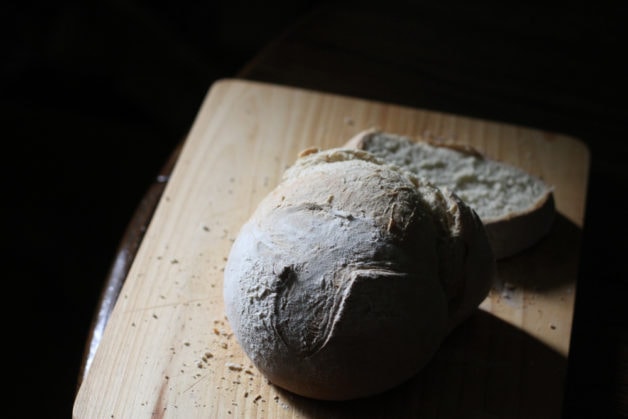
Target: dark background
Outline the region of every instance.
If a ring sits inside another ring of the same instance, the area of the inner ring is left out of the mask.
[[[70,417],[81,359],[93,312],[118,243],[140,199],[176,145],[184,138],[209,87],[216,79],[235,76],[263,47],[320,5],[323,1],[217,2],[104,1],[96,2],[22,2],[3,6],[0,108],[4,163],[2,198],[4,281],[5,362],[9,367],[6,383],[11,390],[6,405],[14,417]],[[422,105],[430,108],[519,123],[576,136],[586,142],[593,154],[589,193],[568,385],[569,416],[595,417],[628,411],[628,339],[626,333],[626,204],[627,177],[624,167],[628,113],[625,84],[627,44],[625,28],[628,16],[625,2],[603,2],[591,7],[572,3],[567,6],[482,3],[474,10],[463,2],[416,2],[413,10],[428,13],[431,25],[447,27],[449,36],[416,40],[434,46],[428,68],[444,67],[437,77],[417,71],[417,80],[426,80]],[[488,76],[477,71],[504,54],[511,64]],[[474,62],[465,39],[488,46]],[[499,39],[516,40],[515,52]],[[396,2],[386,1],[379,6],[394,9]],[[474,22],[474,18],[482,22],[474,33]],[[341,80],[330,86],[342,90]],[[358,10],[367,3],[356,3],[354,7]],[[472,83],[480,79],[482,90]],[[499,106],[500,98],[511,106]]]

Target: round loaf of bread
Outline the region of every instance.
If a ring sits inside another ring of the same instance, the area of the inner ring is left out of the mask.
[[[385,165],[369,153],[357,150],[333,149],[312,152],[302,157],[286,172],[282,181],[258,206],[250,219],[245,223],[232,247],[224,273],[224,300],[227,317],[239,343],[255,365],[273,384],[306,397],[331,400],[344,400],[372,395],[394,387],[414,375],[428,362],[450,330],[474,311],[488,293],[495,271],[495,261],[483,226],[476,214],[458,198],[393,167]]]

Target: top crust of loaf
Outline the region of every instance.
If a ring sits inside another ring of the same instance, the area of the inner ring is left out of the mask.
[[[311,150],[286,171],[283,180],[259,205],[234,242],[225,270],[224,297],[227,316],[237,338],[251,360],[274,384],[307,397],[341,400],[367,396],[386,390],[408,379],[427,363],[447,333],[475,310],[488,293],[495,273],[495,261],[484,229],[476,214],[454,195],[421,181],[409,173],[385,164],[368,153],[353,149],[333,149],[319,152]]]
[[[487,158],[471,146],[451,144],[438,144],[374,130],[368,130],[360,133],[347,142],[345,146],[367,151],[390,164],[400,167],[442,188],[446,188],[454,192],[477,213],[486,227],[496,258],[501,259],[515,254],[535,244],[549,232],[555,215],[555,206],[552,188],[540,179],[517,167]]]

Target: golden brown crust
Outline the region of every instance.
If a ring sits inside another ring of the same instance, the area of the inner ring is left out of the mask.
[[[319,148],[315,147],[311,147],[301,151],[298,155],[298,158],[301,158],[307,156],[307,155],[316,153],[320,151]]]
[[[348,148],[354,148],[362,150],[366,150],[365,142],[367,138],[376,133],[380,132],[378,129],[372,128],[360,132],[353,137],[345,143],[343,147]]]

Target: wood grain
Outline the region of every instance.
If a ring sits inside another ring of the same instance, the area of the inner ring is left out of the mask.
[[[106,328],[91,367],[78,392],[74,408],[75,418],[230,417],[363,417],[368,413],[370,417],[559,417],[570,336],[589,164],[589,150],[576,138],[506,124],[273,85],[225,79],[212,86],[198,114],[138,252]],[[492,157],[510,162],[540,176],[554,186],[559,217],[548,237],[535,248],[499,263],[499,279],[477,313],[451,334],[428,367],[407,383],[387,393],[367,399],[338,403],[321,402],[295,396],[269,384],[241,351],[224,316],[222,302],[222,272],[231,245],[240,227],[263,197],[276,185],[284,169],[294,161],[299,150],[312,146],[327,148],[339,145],[358,132],[371,126],[406,135],[440,137],[476,147]]]

